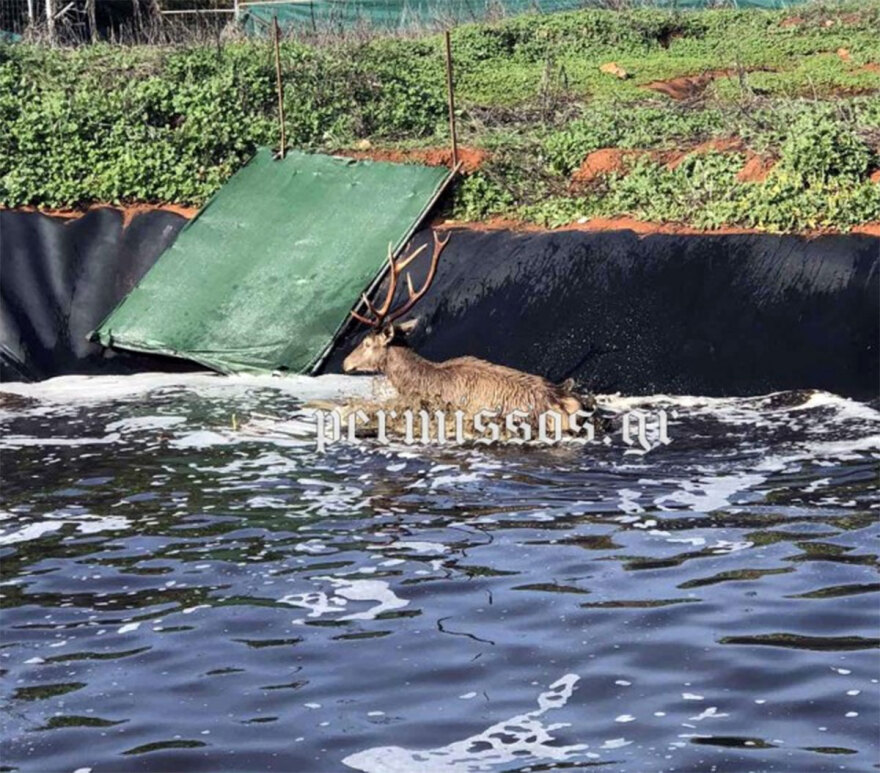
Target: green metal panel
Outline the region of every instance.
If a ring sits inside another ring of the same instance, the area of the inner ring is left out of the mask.
[[[294,0],[288,3],[271,1],[264,4],[256,0],[254,5],[246,4],[242,19],[246,30],[258,33],[265,30],[276,15],[282,28],[338,26],[343,27],[362,24],[383,28],[403,28],[431,23],[464,23],[482,20],[502,10],[509,15],[528,12],[553,12],[585,8],[608,7],[608,0]],[[676,9],[697,9],[718,7],[718,0],[631,0],[627,5]],[[726,7],[778,9],[805,3],[810,0],[728,0]]]
[[[209,202],[135,288],[99,327],[95,334],[103,345],[183,357],[224,372],[285,370],[306,372],[327,348],[359,296],[385,263],[389,242],[397,250],[406,242],[450,172],[442,168],[363,161],[291,151],[284,160],[275,160],[268,149],[262,149]]]

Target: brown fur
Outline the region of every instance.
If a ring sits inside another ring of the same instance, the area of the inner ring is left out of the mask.
[[[544,378],[468,356],[460,357],[438,363],[427,360],[408,347],[391,344],[397,332],[392,325],[382,330],[370,333],[343,363],[344,372],[377,372],[385,375],[404,401],[454,406],[471,415],[483,410],[493,410],[505,415],[516,410],[526,412],[534,423],[542,412],[555,411],[565,417],[582,409],[579,400],[571,394],[569,385],[553,385]]]

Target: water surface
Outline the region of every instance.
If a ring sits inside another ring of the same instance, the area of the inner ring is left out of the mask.
[[[878,689],[878,410],[820,392],[735,399],[604,397],[607,409],[675,409],[670,445],[641,455],[619,443],[571,448],[439,449],[339,444],[320,456],[303,430],[302,399],[364,392],[364,380],[149,376],[72,379],[9,388],[2,413],[3,501],[0,542],[3,577],[2,707],[4,771],[533,771],[598,767],[622,771],[873,770],[877,761]]]

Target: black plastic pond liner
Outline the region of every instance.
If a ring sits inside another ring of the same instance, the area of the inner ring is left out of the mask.
[[[531,234],[456,230],[443,254],[435,283],[415,311],[423,322],[411,339],[416,350],[434,360],[469,354],[561,380],[571,376],[597,392],[747,395],[786,389],[817,388],[867,400],[879,394],[878,320],[880,316],[880,238],[864,236],[786,237],[754,235],[636,237],[632,232],[587,233],[575,231]],[[138,281],[185,224],[185,218],[160,211],[137,215],[126,229],[120,211],[105,208],[69,222],[32,213],[0,211],[0,359],[3,380],[42,379],[57,375],[195,369],[185,361],[102,349],[85,338]],[[364,330],[352,323],[334,345],[321,371],[335,373]],[[415,281],[426,266],[414,264]]]
[[[706,236],[653,235],[640,238],[630,231],[527,233],[455,230],[443,255],[433,287],[414,312],[421,324],[410,340],[414,348],[429,359],[439,360],[469,354],[561,381],[574,376],[587,390],[636,394],[752,395],[787,389],[816,388],[867,400],[878,395],[878,320],[880,316],[880,238],[856,235],[832,235],[813,238],[754,234]],[[324,372],[340,372],[342,360],[364,333],[363,327],[353,323],[344,331],[324,365]],[[428,263],[420,258],[413,279],[420,279]]]
[[[123,213],[106,207],[88,213],[79,219],[67,220],[30,212],[0,211],[0,377],[3,381],[40,380],[59,375],[194,370],[196,366],[181,360],[109,350],[88,341],[86,337],[125,296],[175,238],[187,219],[169,212],[154,211],[136,215],[124,229]]]

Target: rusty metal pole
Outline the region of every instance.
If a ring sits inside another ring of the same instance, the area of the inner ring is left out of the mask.
[[[280,29],[276,15],[273,20],[274,36],[274,48],[276,72],[276,84],[278,96],[280,131],[281,135],[280,140],[280,145],[279,158],[284,159],[286,152],[286,132],[284,106],[284,97],[280,53]]]
[[[454,93],[454,82],[450,32],[448,29],[444,32],[448,101],[449,125],[451,138],[452,156],[451,168],[456,169],[458,165],[458,151],[456,125]]]

